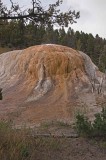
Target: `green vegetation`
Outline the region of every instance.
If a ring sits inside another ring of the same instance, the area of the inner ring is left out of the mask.
[[[85,140],[79,137],[80,138],[67,138],[63,137],[63,138],[54,137],[50,136],[52,137],[35,136],[36,132],[35,134],[34,130],[30,129],[23,128],[19,129],[12,128],[11,124],[3,121],[1,121],[0,124],[0,160],[36,160],[52,160],[57,159],[55,160],[68,159],[69,157],[69,155],[75,158],[76,160],[76,157],[82,157],[79,159],[82,159],[84,154],[87,156],[90,151],[88,151],[92,148],[93,149],[95,145],[95,154],[93,155],[99,154],[97,155],[98,157],[100,153],[99,153],[101,149],[101,154],[105,156],[102,152],[103,149],[106,149],[106,141],[97,141],[96,139],[92,140],[87,139]],[[68,125],[62,122],[56,122],[56,125],[61,126],[64,128],[65,127]],[[101,117],[103,118],[105,114],[105,110],[103,110],[101,114],[100,112]],[[43,127],[49,127],[49,125],[55,125],[53,122],[53,124],[49,123],[48,125],[43,125]],[[86,125],[81,118],[80,121],[81,124],[83,122],[85,126],[86,126]],[[82,124],[81,132],[84,127]],[[96,125],[96,128],[98,128],[98,125]],[[89,129],[86,127],[86,128],[89,132]],[[88,127],[89,126],[88,124],[90,123],[87,123]],[[85,134],[85,128],[83,131],[84,131]],[[77,127],[80,125],[76,124],[78,125]]]
[[[63,2],[63,0],[58,0],[54,3],[47,5],[46,7],[42,5],[42,1],[40,0],[30,0],[32,7],[29,8],[21,7],[20,6],[18,3],[14,3],[14,1],[12,0],[10,0],[11,5],[4,5],[4,4],[3,0],[0,0],[0,20],[6,20],[17,19],[21,21],[25,24],[26,20],[28,24],[28,22],[30,22],[34,23],[38,25],[41,24],[46,26],[46,25],[50,26],[51,25],[56,24],[60,26],[63,26],[68,27],[69,24],[72,24],[76,22],[76,19],[80,17],[80,13],[73,10],[73,11],[69,9],[65,12],[61,11],[61,7],[60,6]],[[23,25],[20,26],[23,27]]]
[[[77,114],[76,119],[76,128],[79,134],[83,136],[94,137],[99,137],[106,138],[106,108],[104,107],[103,107],[101,112],[96,114],[95,113],[95,118],[93,122],[90,121],[87,117],[82,114]]]
[[[89,55],[95,64],[103,71],[105,70],[106,66],[106,39],[103,39],[97,35],[95,37],[91,34],[85,34],[87,33],[76,31],[75,33],[73,29],[69,28],[67,32],[65,31],[64,27],[63,27],[59,29],[54,29],[53,26],[48,26],[50,27],[40,25],[38,26],[32,23],[27,24],[23,26],[23,31],[20,23],[23,23],[19,21],[21,20],[10,20],[12,21],[7,21],[5,25],[1,25],[0,30],[0,44],[1,48],[0,49],[0,53],[2,53],[9,50],[24,48],[34,45],[38,45],[47,43],[64,45],[70,47],[74,49],[83,51],[84,52]],[[6,47],[6,51],[5,49]]]
[[[63,13],[59,8],[63,2],[63,0],[57,0],[55,4],[49,4],[47,8],[45,9],[42,4],[40,0],[32,0],[32,8],[27,9],[25,10],[21,10],[20,6],[12,1],[13,0],[10,0],[11,4],[11,9],[4,5],[2,0],[0,0],[0,49],[0,53],[2,53],[6,50],[1,51],[3,47],[9,49],[9,50],[16,49],[25,48],[34,45],[36,45],[48,43],[58,44],[70,47],[84,52],[90,56],[93,61],[101,70],[101,71],[105,71],[106,67],[106,39],[101,38],[98,34],[94,37],[91,33],[89,34],[82,32],[76,31],[76,32],[70,27],[69,27],[67,32],[66,32],[64,27],[69,26],[69,24],[75,23],[76,21],[75,20],[80,17],[80,16],[79,12],[77,12],[69,10],[68,11]],[[62,27],[58,29],[54,29],[54,23],[55,25]],[[17,18],[13,17],[15,12]],[[23,16],[26,15],[26,18]]]
[[[3,49],[3,47],[10,48],[25,48],[32,45],[35,45],[43,43],[50,43],[51,39],[57,43],[58,43],[57,36],[58,38],[58,33],[57,29],[56,31],[53,32],[53,25],[56,24],[57,26],[61,26],[68,27],[70,23],[71,24],[75,23],[78,18],[80,17],[80,13],[73,10],[73,11],[69,9],[65,12],[61,11],[61,7],[60,7],[63,2],[63,0],[57,0],[55,3],[49,4],[45,7],[40,0],[30,0],[32,7],[30,8],[20,7],[21,4],[15,3],[13,2],[15,1],[10,0],[10,5],[8,5],[4,4],[3,0],[0,0],[0,45]],[[63,36],[63,30],[61,33],[62,33]],[[54,32],[55,32],[55,36],[54,33]]]
[[[61,138],[60,140],[56,138],[51,137],[51,138],[38,137],[34,137],[34,133],[33,136],[31,130],[27,129],[12,129],[11,125],[9,123],[5,122],[1,121],[3,122],[0,122],[0,160],[35,160],[36,158],[41,159],[44,155],[42,154],[45,154],[49,151],[50,152],[54,152],[60,149],[62,145],[61,142]],[[41,154],[41,152],[42,152],[44,153]]]

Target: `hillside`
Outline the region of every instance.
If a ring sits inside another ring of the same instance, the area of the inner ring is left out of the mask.
[[[103,81],[102,94],[102,99],[105,94],[105,83],[104,74],[100,72],[98,68],[96,67],[88,56],[82,52],[77,51],[67,47],[58,45],[50,45],[40,45],[27,48],[28,49],[11,51],[0,55],[0,86],[3,90],[3,101],[0,101],[0,119],[5,119],[12,120],[15,124],[19,125],[23,125],[25,124],[30,125],[37,124],[43,121],[59,120],[60,121],[70,122],[74,120],[75,113],[78,111],[84,111],[92,118],[94,113],[102,109],[98,104],[98,96],[97,91]],[[96,91],[92,93],[94,88]]]

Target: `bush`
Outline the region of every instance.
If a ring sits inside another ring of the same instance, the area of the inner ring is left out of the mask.
[[[106,138],[106,108],[103,108],[101,112],[102,113],[99,113],[95,114],[95,119],[92,125],[94,130],[94,135],[97,136],[105,136]]]
[[[85,115],[81,114],[77,114],[76,118],[76,122],[75,124],[77,131],[79,134],[80,135],[92,137],[91,136],[101,137],[105,137],[106,139],[106,108],[102,108],[102,111],[99,113],[95,114],[95,119],[92,123]]]
[[[86,136],[90,136],[92,128],[92,124],[91,123],[88,119],[87,117],[82,114],[77,114],[76,119],[76,126],[75,124],[78,134],[81,135]]]

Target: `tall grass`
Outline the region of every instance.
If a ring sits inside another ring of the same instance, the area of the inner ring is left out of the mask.
[[[38,137],[34,137],[32,134],[31,130],[27,129],[12,129],[10,124],[6,122],[0,122],[0,160],[31,160],[42,159],[42,157],[46,160],[47,156],[45,153],[50,152],[56,151],[60,149],[62,145],[60,140],[56,138],[51,137],[51,138]],[[44,154],[45,156],[42,155]]]

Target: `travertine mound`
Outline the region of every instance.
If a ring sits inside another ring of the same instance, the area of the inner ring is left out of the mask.
[[[38,123],[42,121],[49,120],[60,120],[69,121],[73,120],[74,115],[77,109],[80,109],[82,105],[86,103],[89,104],[91,103],[91,110],[93,109],[92,104],[95,105],[96,101],[92,93],[92,88],[93,83],[94,81],[97,88],[101,83],[103,79],[103,74],[99,72],[98,68],[93,64],[91,60],[87,55],[82,52],[79,52],[67,47],[56,45],[49,44],[51,45],[41,45],[30,47],[24,50],[13,51],[5,53],[0,56],[0,86],[3,90],[3,101],[0,101],[0,118],[11,119],[14,123],[18,124],[22,124],[26,123],[29,124]],[[90,112],[91,113],[89,108],[85,108]]]

